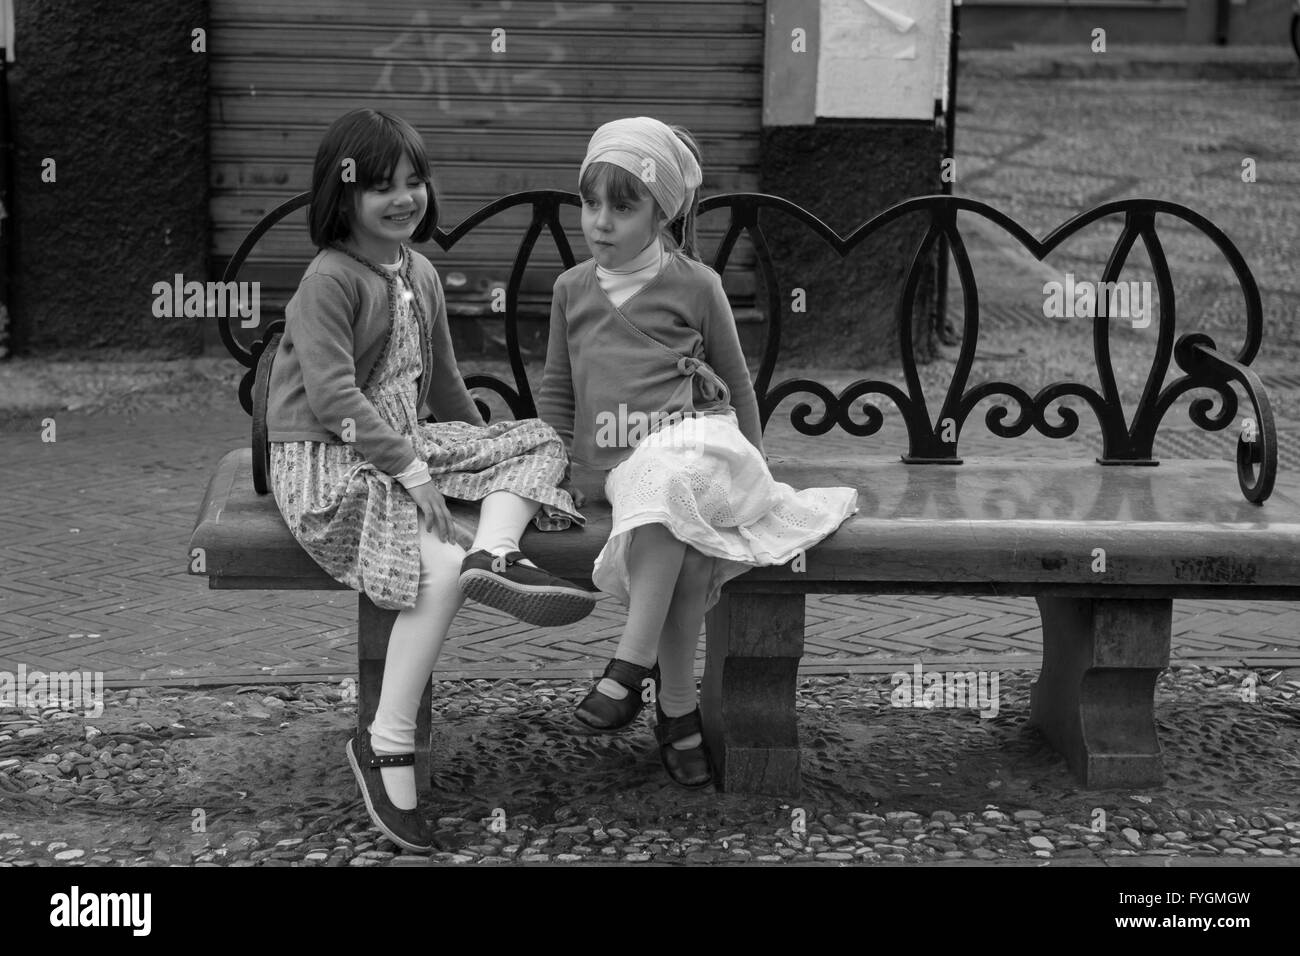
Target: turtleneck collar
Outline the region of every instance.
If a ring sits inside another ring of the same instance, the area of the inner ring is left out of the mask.
[[[658,275],[663,265],[663,251],[660,239],[656,237],[649,246],[618,270],[610,270],[597,265],[595,270],[597,283],[617,308]]]
[[[662,256],[662,243],[660,237],[656,236],[648,246],[627,263],[618,269],[607,269],[597,264],[597,275],[603,278],[628,276],[654,266],[656,273]]]

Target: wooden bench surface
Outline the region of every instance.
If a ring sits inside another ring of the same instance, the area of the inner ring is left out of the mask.
[[[808,554],[804,571],[788,565],[753,570],[731,586],[735,590],[826,592],[850,591],[1030,594],[1115,594],[1118,587],[1131,596],[1300,598],[1300,486],[1284,482],[1262,508],[1235,496],[1235,467],[1228,461],[1168,461],[1154,467],[1099,465],[1089,461],[969,459],[962,465],[907,465],[895,459],[833,460],[809,463],[773,458],[774,476],[797,487],[844,485],[859,488],[859,513]],[[245,448],[226,454],[209,486],[190,547],[204,549],[205,571],[213,588],[338,588],[290,537],[271,495],[257,495],[252,487],[250,453]],[[574,480],[588,495],[586,529],[552,533],[526,532],[524,548],[542,566],[575,580],[588,581],[592,564],[611,527],[598,473],[577,472]],[[453,514],[473,520],[472,507],[453,502]],[[1097,548],[1105,550],[1105,572],[1094,570]]]

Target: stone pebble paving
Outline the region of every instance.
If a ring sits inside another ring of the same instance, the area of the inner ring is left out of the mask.
[[[221,794],[201,793],[209,783],[176,754],[178,740],[222,728],[266,736],[253,744],[284,751],[277,759],[293,758],[292,740],[277,744],[275,735],[301,720],[329,716],[336,731],[355,720],[355,684],[265,685],[204,690],[136,689],[105,692],[105,715],[92,721],[66,709],[0,710],[0,866],[374,866],[392,863],[511,864],[910,864],[944,860],[996,861],[1151,856],[1292,858],[1300,862],[1300,814],[1286,803],[1246,808],[1164,806],[1150,796],[1120,792],[1103,797],[1112,810],[1100,820],[996,803],[995,780],[978,799],[978,810],[876,810],[864,796],[861,808],[818,813],[775,798],[755,797],[715,812],[707,795],[685,812],[664,812],[674,797],[647,800],[644,813],[610,810],[593,814],[563,803],[544,817],[533,813],[439,816],[435,823],[441,850],[428,857],[403,854],[370,827],[341,759],[329,767],[333,803],[304,791],[298,811],[281,806],[261,821],[186,828],[192,805],[220,805]],[[568,710],[585,690],[555,688],[550,681],[479,681],[442,684],[435,708],[435,728],[474,714],[502,728],[501,717],[527,717],[538,708]],[[874,682],[876,695],[888,694],[887,679],[807,678],[798,687],[803,745],[809,747],[805,718],[864,698],[863,685]],[[1161,679],[1232,693],[1240,686],[1241,674],[1228,669],[1192,667]],[[1294,720],[1298,682],[1263,681],[1259,690]]]

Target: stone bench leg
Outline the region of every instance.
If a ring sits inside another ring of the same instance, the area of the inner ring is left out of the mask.
[[[364,594],[358,594],[358,652],[359,668],[358,691],[358,731],[364,731],[372,722],[378,706],[388,643],[393,625],[399,612],[379,608]],[[425,685],[416,719],[415,748],[415,781],[418,800],[427,807],[432,801],[431,770],[430,764],[432,679]]]
[[[794,703],[799,661],[803,651],[804,623],[804,595],[725,592],[706,620],[707,651],[702,690],[702,712],[705,735],[713,761],[717,785],[723,790],[743,793],[796,794],[800,787],[798,737]]]
[[[1084,786],[1099,789],[1160,786],[1165,780],[1154,714],[1154,690],[1159,673],[1168,666],[1171,637],[1172,600],[1038,597],[1043,633],[1043,669],[1031,692],[1031,724],[1040,728]]]

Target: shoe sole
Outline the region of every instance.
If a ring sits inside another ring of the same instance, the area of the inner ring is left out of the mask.
[[[574,623],[586,617],[595,606],[595,598],[589,592],[551,587],[540,587],[510,584],[488,571],[474,569],[462,573],[459,578],[460,586],[467,597],[477,602],[504,612],[521,621],[537,626],[561,626]]]
[[[354,741],[350,739],[345,748],[350,766],[358,783],[368,814],[374,826],[379,830],[390,840],[401,848],[418,853],[430,853],[433,849],[432,844],[425,846],[414,844],[396,834],[386,826],[374,809],[369,791],[366,785],[364,776],[354,752]]]

